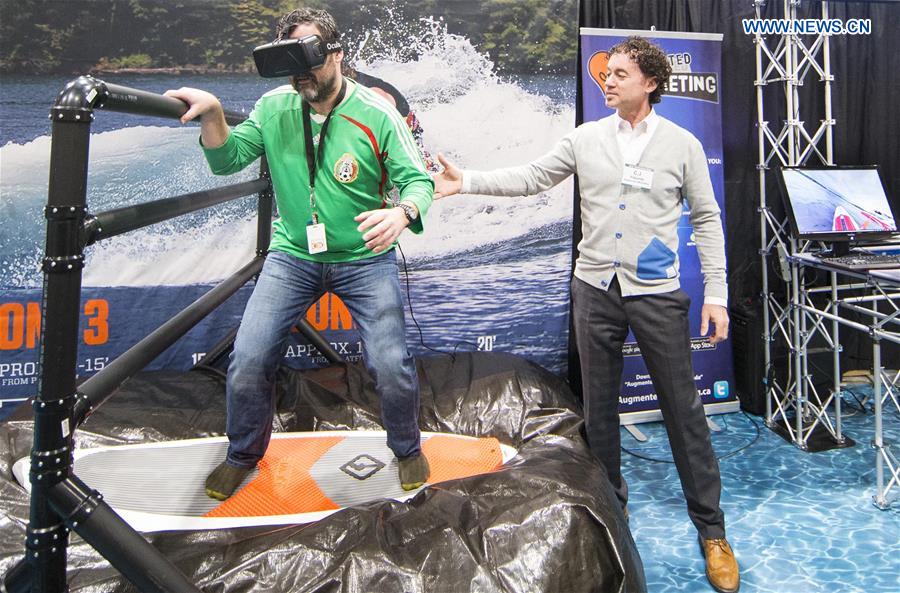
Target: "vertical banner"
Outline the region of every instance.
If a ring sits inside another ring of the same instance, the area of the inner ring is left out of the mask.
[[[605,85],[609,48],[631,35],[647,37],[659,45],[666,52],[673,71],[660,102],[652,107],[658,114],[686,129],[699,139],[706,153],[715,197],[724,214],[724,180],[722,138],[722,121],[719,83],[721,79],[721,34],[709,34],[581,28],[581,57],[582,107],[585,121],[601,119],[612,114],[613,110],[605,105]],[[687,202],[678,228],[679,240],[678,256],[681,287],[691,298],[690,321],[695,381],[700,395],[708,413],[718,413],[737,410],[738,406],[734,386],[731,341],[712,345],[707,338],[699,335],[701,309],[703,302],[703,282]],[[624,424],[659,418],[657,397],[633,334],[629,333],[622,351],[625,357],[619,410]]]
[[[462,167],[486,169],[523,163],[540,156],[574,127],[577,48],[577,0],[544,1],[462,0],[437,4],[429,2],[354,3],[330,0],[318,4],[332,12],[342,33],[348,75],[388,96],[406,121],[431,171],[439,151]],[[114,10],[96,10],[60,15],[59,26],[79,30],[143,30],[144,38],[122,35],[120,56],[94,34],[58,52],[67,61],[33,73],[33,60],[23,60],[21,76],[5,74],[0,133],[0,373],[0,418],[37,391],[39,344],[42,330],[41,291],[50,142],[47,113],[67,82],[88,71],[102,81],[156,93],[188,85],[214,93],[228,110],[249,113],[259,96],[289,81],[259,78],[252,68],[251,48],[270,40],[280,11],[257,2],[255,19],[247,19],[245,2],[214,0],[184,10],[161,2],[150,12],[127,3]],[[566,373],[572,206],[570,180],[549,191],[523,199],[464,195],[434,203],[426,218],[424,235],[402,234],[398,255],[401,285],[407,305],[407,343],[414,356],[450,355],[461,350],[502,351],[524,356],[562,376]],[[255,256],[256,198],[252,196],[104,240],[86,248],[77,363],[81,379],[96,372]],[[198,144],[198,125],[98,110],[92,123],[88,180],[88,209],[91,214],[253,179],[259,174],[256,164],[229,178],[212,176]],[[147,369],[187,370],[239,324],[252,282],[156,359]],[[366,352],[349,311],[336,295],[326,294],[306,312],[306,318],[347,361],[359,361]],[[322,366],[328,361],[296,332],[287,343],[284,363],[299,368]],[[21,51],[38,52],[45,48],[26,43]],[[68,64],[79,64],[77,72],[63,72]],[[103,24],[115,12],[116,26]],[[190,41],[177,37],[190,30]]]

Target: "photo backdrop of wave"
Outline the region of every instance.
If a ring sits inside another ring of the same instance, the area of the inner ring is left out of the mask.
[[[428,354],[428,348],[443,350],[487,348],[521,354],[558,373],[565,373],[566,361],[573,187],[570,179],[551,191],[530,197],[457,196],[436,202],[428,215],[424,235],[403,234],[400,242],[406,259],[412,305],[422,336],[410,319],[408,341],[414,354]],[[441,151],[463,168],[488,169],[525,163],[541,155],[574,126],[574,79],[540,76],[501,78],[489,60],[465,38],[448,33],[442,22],[424,21],[403,51],[379,50],[369,31],[369,48],[354,66],[395,85],[405,95],[425,130],[424,142],[433,155]],[[109,295],[126,308],[140,291],[170,307],[181,300],[172,296],[212,284],[229,275],[252,257],[255,245],[255,199],[250,197],[107,240],[87,249],[83,283],[87,291]],[[0,198],[0,291],[3,302],[37,299],[42,282],[39,264],[43,251],[50,142],[47,114],[55,96],[67,80],[61,78],[11,77],[3,84]],[[256,165],[229,179],[211,175],[198,145],[197,125],[98,111],[92,129],[88,189],[89,212],[97,212],[254,178]],[[227,109],[249,112],[257,98],[277,83],[241,75],[153,76],[106,77],[107,82],[160,93],[183,85],[207,89],[219,96]],[[153,364],[158,368],[187,368],[191,352],[203,351],[197,343],[174,347]],[[11,353],[23,361],[37,356],[32,351]],[[137,333],[142,322],[116,331]]]

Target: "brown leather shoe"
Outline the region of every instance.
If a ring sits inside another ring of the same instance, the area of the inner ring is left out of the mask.
[[[705,540],[701,536],[699,540],[706,562],[706,574],[709,581],[715,590],[721,593],[735,593],[739,590],[740,582],[739,569],[733,552],[726,539],[713,539]]]
[[[398,459],[398,471],[402,489],[405,491],[409,491],[417,489],[425,484],[430,475],[430,466],[424,454],[421,453],[407,458]]]

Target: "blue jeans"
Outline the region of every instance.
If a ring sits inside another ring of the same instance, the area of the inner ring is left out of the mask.
[[[420,435],[418,426],[419,392],[415,363],[408,350],[405,337],[405,321],[395,252],[391,250],[385,254],[353,262],[326,264],[307,261],[282,252],[270,251],[246,307],[231,356],[226,385],[228,450],[227,461],[234,466],[253,467],[261,459],[269,443],[275,409],[274,378],[285,351],[290,330],[307,308],[326,292],[333,292],[343,300],[357,325],[364,348],[364,364],[374,380],[381,403],[383,424],[387,433],[387,444],[398,458],[420,453]]]

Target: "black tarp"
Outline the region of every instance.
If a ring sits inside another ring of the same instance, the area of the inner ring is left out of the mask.
[[[498,472],[436,484],[404,503],[386,500],[343,510],[313,524],[147,534],[147,538],[206,592],[391,592],[639,592],[647,590],[640,558],[601,465],[590,453],[583,438],[580,406],[562,380],[523,359],[503,354],[463,353],[418,360],[422,397],[420,424],[422,430],[494,437],[518,450],[518,455]],[[222,377],[213,371],[186,373],[161,372],[138,375],[76,432],[77,447],[149,442],[218,435],[224,430],[224,390]],[[283,369],[278,380],[277,431],[380,429],[378,405],[371,381],[362,369],[352,365],[305,372]],[[11,476],[11,464],[31,451],[32,426],[26,406],[0,426],[0,573],[5,574],[23,554],[29,504],[27,494]],[[73,536],[69,557],[69,581],[72,592],[131,592],[135,588],[77,536]]]

